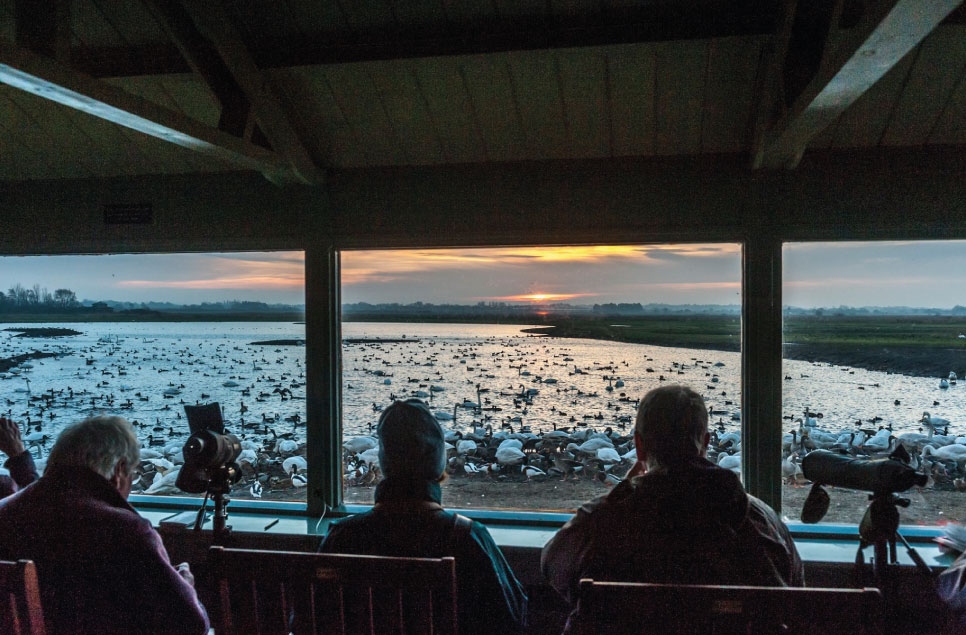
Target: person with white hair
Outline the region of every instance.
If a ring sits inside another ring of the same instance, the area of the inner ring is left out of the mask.
[[[173,567],[156,529],[126,502],[139,461],[139,443],[129,422],[119,416],[95,416],[69,426],[60,434],[49,455],[44,475],[35,483],[0,502],[0,558],[7,560],[30,559],[36,563],[47,631],[54,634],[171,633],[201,635],[209,630],[209,619],[195,592],[193,576],[186,562]]]

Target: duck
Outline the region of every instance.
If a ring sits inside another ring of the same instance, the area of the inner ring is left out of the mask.
[[[545,471],[535,466],[525,464],[521,465],[521,469],[522,473],[526,476],[528,483],[534,478],[543,478],[547,476]]]

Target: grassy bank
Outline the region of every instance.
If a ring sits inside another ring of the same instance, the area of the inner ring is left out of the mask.
[[[917,376],[945,377],[951,370],[962,376],[966,373],[966,338],[959,338],[959,334],[966,333],[966,318],[941,316],[797,316],[784,319],[784,337],[783,356],[788,359],[821,362]],[[552,326],[527,329],[531,332],[562,337],[601,339],[641,344],[735,351],[740,350],[740,320],[733,316],[674,316],[562,319],[552,321]]]
[[[529,333],[566,337],[608,340],[665,346],[736,351],[740,350],[740,318],[736,316],[710,315],[677,315],[673,316],[611,317],[606,318],[584,317],[549,320],[550,326],[525,329]]]

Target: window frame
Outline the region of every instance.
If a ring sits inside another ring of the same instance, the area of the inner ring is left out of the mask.
[[[737,240],[717,236],[701,242],[726,242],[741,245],[741,352],[743,476],[746,491],[759,498],[781,513],[781,425],[782,409],[782,259],[785,242],[803,242],[766,229],[751,240]],[[305,258],[306,390],[308,484],[305,502],[234,500],[231,508],[237,512],[319,518],[352,514],[365,510],[367,506],[344,503],[342,485],[342,372],[340,247],[331,243],[300,248]],[[559,527],[571,514],[534,511],[467,509],[461,511],[484,522],[537,527]],[[133,494],[130,501],[141,509],[178,511],[197,507],[198,499],[187,497],[161,497]],[[824,525],[819,529],[792,523],[795,536],[851,536],[857,530],[853,525]],[[366,244],[345,249],[416,249],[411,245]],[[634,243],[677,242],[698,242],[693,237],[687,241],[651,237]],[[937,529],[925,528],[923,536],[936,535]],[[176,253],[160,250],[154,253]]]

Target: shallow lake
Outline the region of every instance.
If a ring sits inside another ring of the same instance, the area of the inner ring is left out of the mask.
[[[528,427],[535,433],[559,427],[631,427],[636,400],[648,390],[667,381],[688,384],[700,391],[714,412],[713,420],[730,430],[740,427],[740,357],[739,353],[532,336],[519,325],[344,323],[343,397],[345,436],[367,434],[390,399],[421,396],[431,403],[444,425],[466,430],[475,425]],[[189,432],[182,405],[219,401],[229,429],[242,430],[260,424],[304,438],[305,402],[304,345],[253,345],[264,340],[304,340],[303,324],[254,322],[206,323],[87,323],[21,326],[73,328],[82,335],[53,338],[24,338],[9,330],[0,332],[0,359],[35,351],[57,353],[56,357],[32,360],[0,375],[0,410],[18,420],[30,422],[52,438],[69,422],[99,412],[117,413],[140,423],[141,439],[182,445]],[[951,421],[950,433],[961,434],[966,411],[966,386],[963,381],[942,390],[938,378],[913,377],[823,364],[785,360],[783,427],[787,431],[806,408],[822,415],[818,424],[829,431],[852,430],[857,420],[868,428],[892,424],[895,433],[918,430],[924,410]]]

